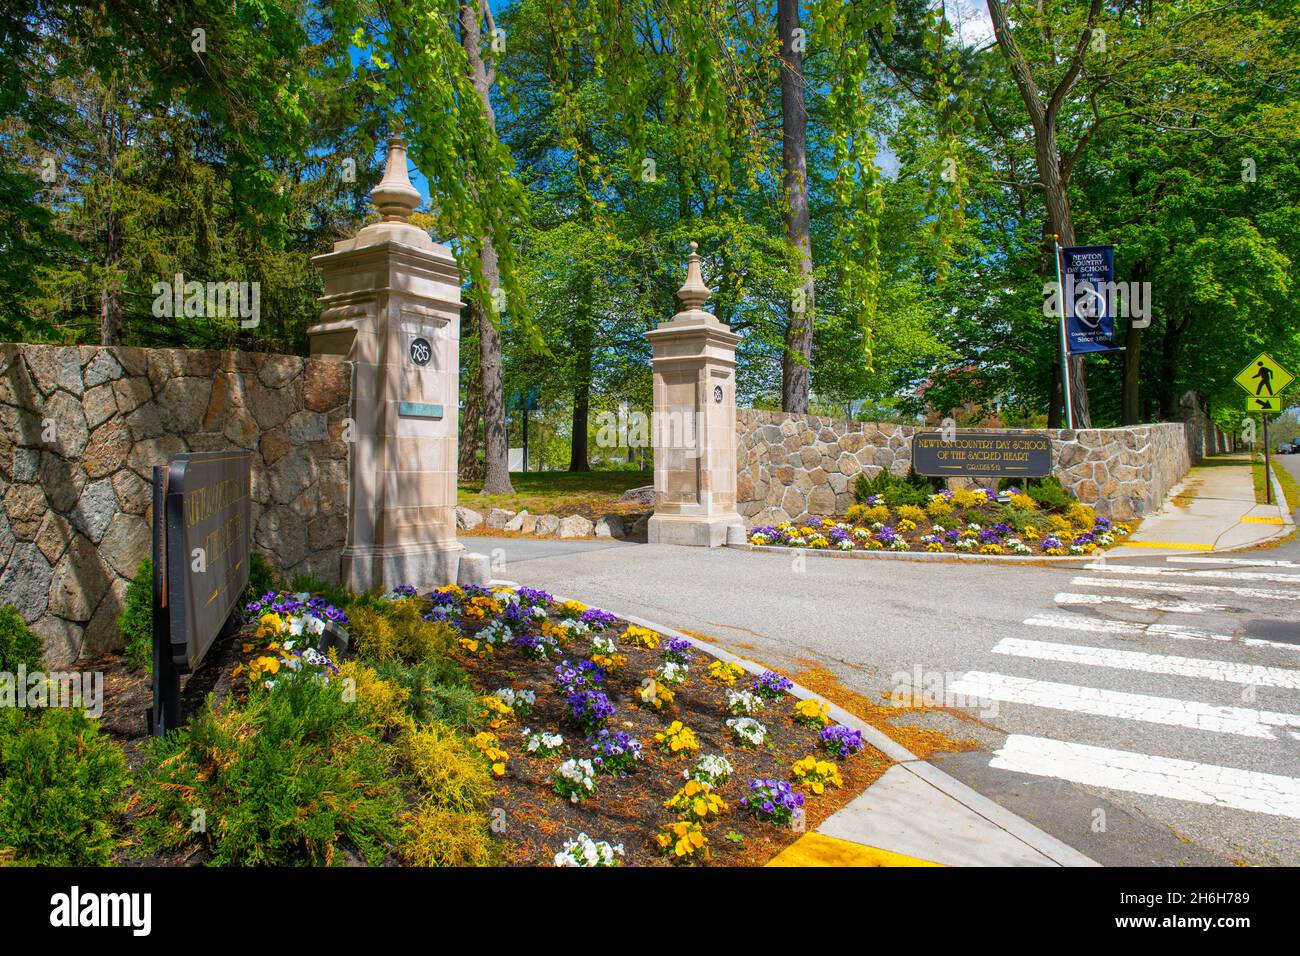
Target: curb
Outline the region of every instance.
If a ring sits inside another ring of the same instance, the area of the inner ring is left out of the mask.
[[[825,702],[829,714],[839,722],[860,732],[865,740],[900,766],[1018,840],[1059,866],[1097,867],[1101,865],[1074,848],[1047,833],[914,754],[875,727],[801,685],[795,684],[790,694],[800,700],[814,698]],[[721,660],[733,663],[755,676],[763,674],[765,667],[694,637],[658,623],[595,604],[630,623],[656,631],[662,634],[687,641],[697,648]],[[516,587],[522,586],[517,582],[494,578],[489,585]],[[558,600],[572,599],[566,596],[555,595]]]
[[[773,545],[728,544],[724,547],[740,550],[786,554],[810,554],[822,557],[853,559],[941,562],[1034,564],[1045,563],[1058,564],[1093,560],[1096,555],[1073,555],[1061,556],[1039,555],[985,555],[954,552],[872,551],[843,551],[832,549],[793,548]]]

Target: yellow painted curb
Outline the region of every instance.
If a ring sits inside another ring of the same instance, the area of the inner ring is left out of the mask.
[[[1241,520],[1242,523],[1267,524],[1272,525],[1280,525],[1284,524],[1284,520],[1279,517],[1255,516],[1244,516]]]
[[[936,867],[940,864],[861,844],[812,832],[806,834],[767,863],[768,867]]]
[[[1208,551],[1214,549],[1212,544],[1170,542],[1142,541],[1134,541],[1130,540],[1122,542],[1118,546],[1170,549],[1197,550],[1203,550]]]

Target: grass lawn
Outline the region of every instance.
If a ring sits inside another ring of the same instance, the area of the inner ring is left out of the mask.
[[[653,472],[649,470],[642,472],[620,471],[562,472],[512,472],[510,477],[516,493],[508,495],[485,495],[481,493],[481,481],[460,482],[457,504],[485,513],[492,508],[502,508],[515,511],[527,510],[532,514],[553,514],[559,516],[579,514],[593,520],[604,514],[623,514],[649,511],[649,506],[635,502],[618,502],[619,497],[629,489],[654,483]]]
[[[1286,505],[1291,511],[1300,506],[1300,486],[1286,469],[1274,462],[1273,471],[1282,487],[1284,493],[1287,499]],[[1264,459],[1262,455],[1258,454],[1251,457],[1256,499],[1257,503],[1265,503],[1266,499],[1265,490],[1265,480]]]

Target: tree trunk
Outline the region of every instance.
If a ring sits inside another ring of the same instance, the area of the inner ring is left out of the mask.
[[[1122,420],[1124,425],[1135,425],[1141,421],[1140,408],[1140,365],[1142,329],[1136,326],[1131,313],[1125,335],[1125,346],[1122,389]],[[1145,281],[1146,269],[1146,260],[1139,260],[1134,267],[1133,274],[1135,282]]]
[[[800,26],[798,0],[777,0],[777,23],[781,46],[780,85],[782,112],[782,155],[786,235],[799,256],[799,287],[804,294],[793,296],[789,304],[782,368],[782,409],[788,412],[807,413],[809,401],[814,315],[813,267],[807,173],[807,114],[804,95],[803,53],[794,46],[795,31]]]
[[[513,490],[508,471],[508,437],[506,432],[505,407],[502,385],[502,361],[499,330],[487,302],[471,305],[479,332],[481,389],[484,420],[485,471],[483,494],[512,494]],[[482,104],[490,128],[495,132],[495,116],[490,97],[490,80],[480,52],[481,28],[487,0],[470,0],[459,7],[461,42],[466,53],[472,82]],[[500,276],[497,253],[490,234],[482,237],[481,265],[484,282],[483,296],[489,299],[499,286]]]
[[[588,434],[590,399],[592,379],[592,332],[588,311],[584,308],[574,339],[576,364],[573,397],[572,424],[569,472],[590,472],[588,453]]]
[[[458,471],[459,479],[472,480],[480,478],[482,474],[477,454],[482,446],[479,435],[479,431],[483,418],[482,389],[480,373],[476,367],[467,384],[465,405],[460,425],[459,442]]]
[[[1165,421],[1178,421],[1179,405],[1177,387],[1178,367],[1181,356],[1182,343],[1181,338],[1182,328],[1180,322],[1172,316],[1167,316],[1162,347],[1160,380],[1157,384],[1160,416]]]

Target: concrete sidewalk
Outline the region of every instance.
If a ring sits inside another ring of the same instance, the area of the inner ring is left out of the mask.
[[[1124,543],[1109,550],[1106,557],[1231,551],[1256,546],[1290,533],[1294,526],[1288,509],[1274,505],[1256,504],[1251,463],[1249,455],[1226,455],[1208,459],[1190,470],[1180,483],[1175,486],[1159,511],[1144,519],[1140,527]],[[1282,500],[1280,487],[1274,477],[1274,501]]]

